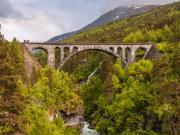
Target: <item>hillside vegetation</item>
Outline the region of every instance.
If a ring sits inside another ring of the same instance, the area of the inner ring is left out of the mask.
[[[175,3],[159,7],[149,12],[136,16],[119,21],[114,22],[82,32],[68,39],[62,41],[62,43],[83,43],[81,44],[90,43],[120,43],[122,42],[129,43],[152,42],[156,44],[156,47],[160,54],[158,58],[151,60],[140,60],[133,64],[123,68],[120,59],[114,64],[110,56],[103,57],[101,54],[90,54],[91,59],[87,62],[93,62],[87,64],[81,65],[71,68],[71,63],[75,63],[79,61],[80,57],[76,56],[69,61],[68,67],[74,70],[70,72],[82,79],[89,74],[89,69],[92,71],[98,68],[98,70],[90,82],[82,86],[81,90],[81,94],[84,101],[85,117],[87,120],[91,121],[91,124],[95,126],[99,133],[103,135],[138,135],[140,134],[145,135],[157,135],[161,134],[166,135],[176,135],[180,134],[180,74],[180,52],[180,2]],[[80,55],[86,54],[85,52]]]
[[[12,43],[9,43],[4,41],[0,41],[0,92],[0,134],[3,135],[9,133],[13,134],[13,130],[15,130],[15,133],[21,133],[24,127],[24,123],[23,125],[24,119],[21,117],[19,117],[22,111],[23,111],[24,103],[24,99],[21,95],[18,90],[18,80],[26,80],[23,60],[23,56],[22,51],[17,41],[14,40]]]
[[[33,61],[32,57],[27,61],[30,56],[26,57],[26,53],[16,40],[9,42],[0,39],[0,131],[0,135],[78,135],[79,133],[77,129],[70,128],[65,126],[65,120],[60,112],[67,114],[73,114],[82,113],[82,105],[84,112],[84,118],[102,135],[180,135],[180,39],[180,2],[160,7],[144,14],[120,21],[116,21],[81,33],[69,39],[62,41],[66,43],[105,43],[132,42],[136,43],[141,42],[154,42],[159,53],[157,58],[146,60],[139,59],[134,63],[123,66],[120,59],[115,60],[113,57],[106,53],[97,51],[83,52],[75,56],[66,63],[64,67],[64,71],[59,71],[45,65],[47,62],[46,56],[42,53],[35,55],[44,67],[38,66],[39,71],[33,69],[32,64],[27,75],[27,71],[29,66]]]
[[[14,39],[11,43],[4,40],[0,40],[0,105],[0,135],[77,135],[79,132],[74,129],[65,127],[64,121],[59,114],[60,111],[63,111],[67,113],[77,113],[82,107],[82,101],[79,96],[75,78],[63,72],[60,72],[52,68],[42,68],[33,59],[26,49],[20,45],[18,41]],[[34,63],[36,66],[32,67]],[[59,115],[59,117],[56,116]]]
[[[178,42],[180,39],[180,2],[178,2],[173,4],[162,6],[146,13],[119,21],[112,22],[108,24],[91,29],[88,30],[80,33],[68,39],[61,41],[64,43],[111,43],[132,42],[136,43],[141,42],[153,42],[157,43],[158,42],[167,41]]]

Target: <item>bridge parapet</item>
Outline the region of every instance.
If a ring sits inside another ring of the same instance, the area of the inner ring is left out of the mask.
[[[116,57],[116,58],[120,57],[123,61],[131,62],[135,61],[135,54],[138,48],[143,48],[145,51],[146,49],[144,59],[148,53],[153,45],[153,44],[146,43],[148,44],[68,44],[59,44],[53,43],[55,44],[49,43],[36,43],[24,42],[23,44],[27,47],[30,52],[31,52],[36,49],[42,49],[46,51],[48,55],[48,65],[54,67],[55,65],[55,49],[58,48],[61,50],[61,62],[60,67],[62,67],[70,58],[79,53],[85,51],[92,50],[96,50],[103,51],[112,55]],[[65,48],[69,50],[69,55],[65,57]],[[130,56],[127,56],[128,55]]]

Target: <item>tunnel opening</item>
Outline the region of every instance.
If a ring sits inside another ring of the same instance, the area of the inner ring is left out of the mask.
[[[64,47],[64,58],[67,58],[70,53],[70,48],[68,47]]]

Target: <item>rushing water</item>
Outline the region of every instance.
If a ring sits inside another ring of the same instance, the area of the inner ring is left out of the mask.
[[[81,133],[81,135],[99,135],[99,134],[96,130],[92,129],[89,128],[89,123],[87,122],[83,122],[83,127]],[[89,83],[90,79],[94,76],[98,69],[98,67],[88,76],[88,80],[87,78],[86,83]]]
[[[87,83],[89,83],[90,79],[94,76],[98,69],[97,67],[92,73],[88,76]]]
[[[96,130],[90,129],[89,128],[89,123],[85,122],[83,122],[84,127],[83,127],[81,135],[99,135]]]

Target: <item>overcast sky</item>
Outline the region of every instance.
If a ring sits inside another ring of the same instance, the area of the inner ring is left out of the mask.
[[[148,4],[164,4],[180,0],[0,0],[0,23],[2,26],[1,32],[5,35],[6,39],[10,40],[14,37],[17,37],[21,41],[25,40],[38,41],[45,41],[54,36],[79,29],[83,27],[93,21],[106,12],[120,6],[126,5],[139,4],[147,5]]]

